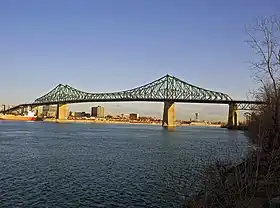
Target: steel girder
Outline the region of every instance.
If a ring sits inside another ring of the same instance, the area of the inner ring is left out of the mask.
[[[263,104],[247,103],[237,103],[237,110],[258,110],[260,109],[260,105],[263,105],[264,103]]]
[[[50,92],[35,100],[33,104],[37,104],[66,103],[85,102],[104,101],[157,101],[166,100],[183,101],[187,102],[191,100],[194,101],[203,101],[207,102],[212,101],[232,101],[229,95],[219,92],[217,92],[201,88],[187,83],[173,76],[167,75],[155,81],[145,85],[132,89],[124,91],[109,93],[91,93],[82,91],[74,88],[68,85],[64,85],[60,84]]]

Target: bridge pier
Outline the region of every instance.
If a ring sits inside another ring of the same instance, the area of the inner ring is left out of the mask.
[[[30,105],[28,105],[26,109],[27,112],[30,112],[32,109]]]
[[[3,113],[5,116],[6,106],[6,105],[3,105]]]
[[[35,113],[36,116],[38,116],[38,111],[39,113],[40,106],[32,106],[31,109],[31,111]]]
[[[62,119],[67,119],[68,115],[68,108],[67,104],[57,104],[56,119],[60,119],[64,120]]]
[[[230,129],[234,128],[238,126],[238,119],[237,108],[237,104],[235,103],[231,103],[229,104],[229,108],[228,121],[227,128]]]
[[[19,110],[19,114],[22,115],[26,112],[25,111],[24,107],[20,107]]]
[[[165,101],[164,104],[163,116],[162,123],[162,127],[170,129],[172,129],[176,128],[176,117],[175,106],[174,102],[170,101]]]

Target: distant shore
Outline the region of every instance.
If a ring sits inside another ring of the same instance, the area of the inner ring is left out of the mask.
[[[113,124],[132,124],[153,125],[162,125],[161,121],[160,120],[154,121],[148,121],[130,120],[100,119],[64,119],[46,118],[42,118],[38,117],[33,119],[29,119],[29,117],[19,116],[11,116],[0,116],[0,120],[4,120],[23,121],[39,121],[43,122],[64,123],[86,123]],[[177,126],[197,126],[204,127],[202,126],[209,127],[215,127],[219,128],[224,127],[220,124],[211,124],[204,122],[197,121],[193,122],[183,123],[177,122]]]
[[[109,124],[142,124],[157,125],[161,125],[161,123],[147,122],[137,122],[121,121],[104,120],[88,120],[84,119],[78,120],[58,119],[44,119],[43,122],[48,122],[65,123],[92,123]]]
[[[59,119],[61,120],[55,119],[44,119],[43,122],[48,122],[65,123],[90,123],[107,124],[134,124],[151,125],[161,125],[161,123],[159,122],[145,122],[129,121],[125,121],[107,120],[88,120],[84,119],[78,120]],[[222,126],[218,124],[208,124],[200,123],[196,123],[194,124],[179,124],[176,126],[203,126],[212,127],[216,127],[220,128]]]

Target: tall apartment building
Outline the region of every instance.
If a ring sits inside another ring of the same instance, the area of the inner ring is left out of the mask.
[[[98,107],[92,107],[91,110],[91,116],[94,117],[100,118],[104,118],[104,107],[100,106],[96,106]]]

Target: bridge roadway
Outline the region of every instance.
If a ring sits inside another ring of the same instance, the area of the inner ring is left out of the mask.
[[[163,119],[162,126],[170,128],[176,127],[175,103],[196,103],[219,104],[229,104],[228,127],[237,126],[237,110],[255,110],[257,105],[265,104],[261,101],[234,100],[227,94],[215,91],[209,90],[189,84],[173,76],[168,75],[140,87],[124,91],[109,93],[90,93],[78,90],[68,85],[64,85],[60,84],[55,88],[46,94],[36,99],[34,102],[21,104],[9,109],[5,109],[0,112],[5,113],[11,112],[17,109],[27,107],[27,106],[34,107],[46,105],[57,105],[57,119],[61,119],[65,118],[63,111],[66,104],[92,102],[131,102],[135,101],[140,102],[164,102]]]
[[[162,99],[103,99],[85,100],[87,101],[80,99],[82,100],[78,100],[58,101],[54,101],[38,103],[25,103],[17,105],[9,109],[10,110],[15,109],[19,107],[24,107],[29,106],[34,107],[44,105],[66,104],[84,103],[87,102],[164,102],[168,101],[182,103],[188,103],[207,104],[231,104],[236,103],[234,104],[255,105],[264,104],[264,102],[260,101],[237,100],[222,101],[216,100],[218,101],[213,100],[213,101],[196,100],[192,100],[172,99],[168,100]],[[245,109],[238,109],[241,110],[247,110]]]

